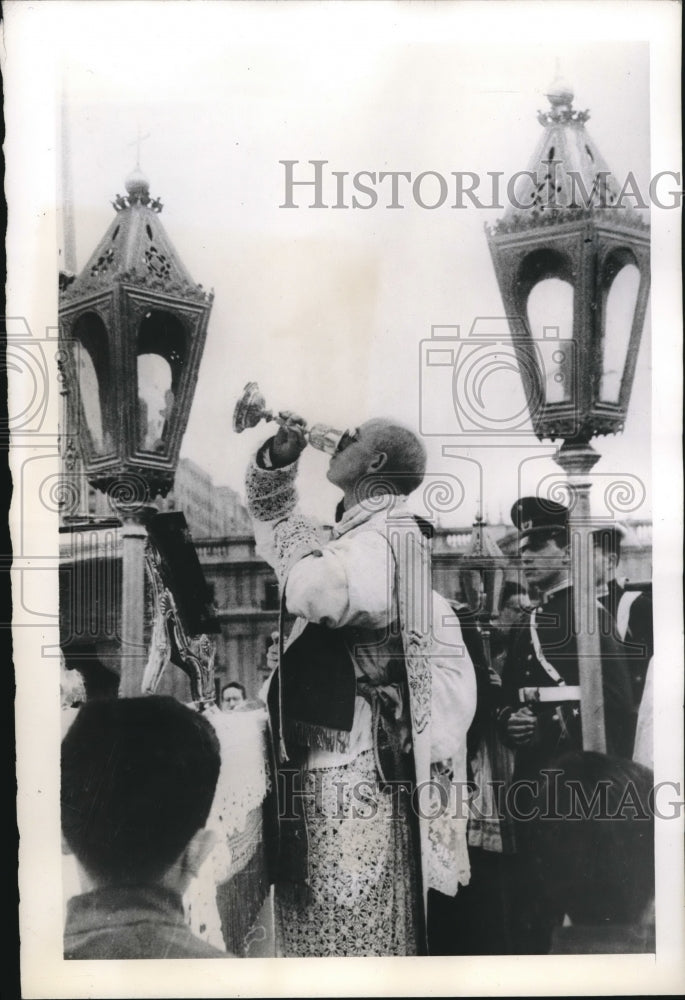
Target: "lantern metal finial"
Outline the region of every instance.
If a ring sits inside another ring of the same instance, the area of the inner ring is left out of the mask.
[[[150,186],[148,178],[141,169],[140,163],[141,143],[150,137],[149,132],[144,135],[141,134],[140,126],[138,126],[136,139],[130,145],[136,145],[136,161],[134,170],[128,175],[125,181],[125,185],[130,204],[134,204],[139,201],[146,205],[149,201],[149,190]]]
[[[126,177],[125,184],[126,190],[129,196],[129,199],[136,198],[140,199],[141,196],[149,194],[149,179],[137,165],[136,168]]]
[[[557,58],[557,64],[556,73],[554,79],[547,90],[546,95],[553,107],[566,106],[571,107],[574,97],[574,93],[572,88],[565,79],[561,76],[559,68],[559,61]]]

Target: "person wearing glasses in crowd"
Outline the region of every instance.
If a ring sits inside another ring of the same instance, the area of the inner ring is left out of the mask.
[[[426,897],[429,886],[453,893],[469,878],[464,821],[445,808],[432,821],[413,795],[421,785],[431,795],[430,776],[450,791],[466,776],[466,735],[475,707],[475,676],[457,621],[446,600],[430,590],[430,535],[406,507],[405,500],[423,481],[427,453],[414,432],[389,420],[374,419],[345,434],[330,461],[326,478],[343,492],[338,520],[328,538],[298,509],[295,485],[299,457],[306,444],[301,418],[281,413],[288,422],[259,449],[248,470],[246,494],[259,553],[276,569],[284,612],[298,616],[267,692],[280,769],[280,846],[275,875],[275,902],[280,952],[286,956],[380,956],[426,954]]]

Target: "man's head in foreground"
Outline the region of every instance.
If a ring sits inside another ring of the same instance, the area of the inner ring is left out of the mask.
[[[63,837],[79,864],[84,888],[107,886],[134,886],[160,883],[180,893],[198,871],[211,846],[211,835],[204,828],[213,799],[220,767],[219,743],[211,725],[199,714],[169,697],[152,696],[87,702],[83,705],[63,740],[61,754],[61,813]]]

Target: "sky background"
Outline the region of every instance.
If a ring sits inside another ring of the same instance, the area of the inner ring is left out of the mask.
[[[309,189],[298,190],[299,209],[284,209],[284,158],[301,161],[295,169],[311,175],[310,159],[328,160],[327,171],[435,170],[450,180],[451,171],[512,173],[525,169],[542,132],[535,112],[549,106],[544,93],[559,69],[575,90],[575,107],[592,112],[587,128],[618,179],[632,171],[644,191],[649,182],[649,46],[642,42],[525,44],[461,39],[457,32],[442,31],[437,8],[424,4],[416,33],[393,31],[395,4],[382,5],[380,30],[360,31],[360,18],[321,18],[318,4],[260,11],[227,4],[202,5],[202,18],[180,21],[182,5],[136,4],[121,46],[102,25],[122,30],[127,7],[97,4],[98,12],[80,4],[73,45],[66,31],[62,51],[78,268],[83,267],[112,218],[111,200],[135,164],[137,130],[150,136],[141,143],[141,166],[165,206],[160,220],[194,279],[216,292],[198,384],[181,454],[206,467],[216,482],[241,491],[246,461],[268,431],[265,425],[237,437],[231,430],[232,407],[247,380],[258,380],[270,407],[295,409],[311,422],[323,421],[342,428],[380,414],[420,427],[421,345],[433,325],[469,327],[475,318],[504,312],[483,228],[503,214],[502,210],[452,209],[423,210],[407,197],[404,211],[386,210],[386,183],[373,210],[309,209]],[[443,524],[469,524],[482,501],[489,520],[507,519],[513,499],[562,474],[551,458],[555,446],[539,444],[532,434],[515,449],[503,438],[488,439],[488,448],[462,447],[459,437],[439,434],[426,439],[431,477],[448,481],[454,491],[439,513]],[[604,487],[627,474],[640,480],[624,514],[650,517],[650,427],[651,325],[647,318],[625,433],[594,442],[601,455],[593,501],[595,513],[604,514]],[[324,480],[326,458],[309,448],[302,460],[303,506],[328,520],[338,495]],[[493,376],[484,386],[486,405],[514,412],[525,406],[519,379],[512,371]],[[439,426],[443,398],[446,432],[454,420],[448,383],[432,383],[424,370],[424,395]]]

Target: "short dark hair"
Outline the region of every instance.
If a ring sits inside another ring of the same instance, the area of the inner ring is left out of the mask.
[[[170,697],[150,695],[146,697],[98,700],[84,703],[64,738],[61,749],[61,826],[68,845],[89,874],[100,883],[113,885],[142,884],[156,881],[170,868],[194,834],[205,825],[213,800],[220,767],[220,747],[212,725],[201,715]]]
[[[420,486],[424,479],[427,459],[425,446],[416,433],[409,428],[384,418],[376,418],[366,422],[375,447],[386,454],[387,458],[385,465],[379,470],[378,478],[398,495],[407,496]]]
[[[618,562],[620,560],[621,550],[621,533],[613,527],[595,530],[592,535],[594,547],[602,549],[604,553],[615,555]]]
[[[229,689],[232,688],[238,689],[242,694],[243,697],[246,698],[246,690],[245,686],[241,683],[237,681],[230,681],[222,687],[221,692],[221,698],[223,699],[224,692]]]

